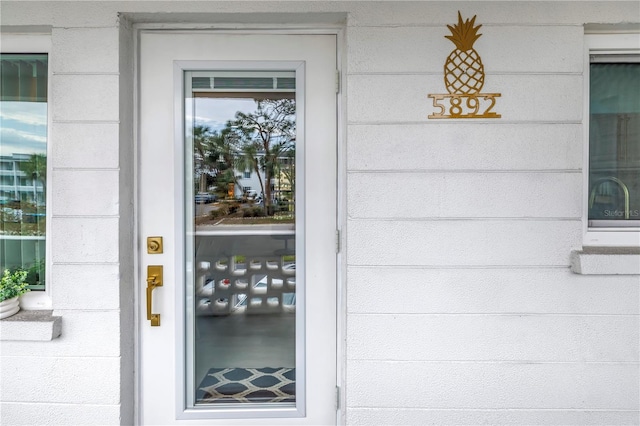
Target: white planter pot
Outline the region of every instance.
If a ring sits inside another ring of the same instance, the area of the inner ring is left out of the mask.
[[[19,305],[19,297],[16,297],[0,302],[0,319],[6,318],[18,312],[20,308]]]

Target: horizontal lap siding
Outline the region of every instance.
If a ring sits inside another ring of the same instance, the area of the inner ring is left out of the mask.
[[[54,216],[118,216],[119,194],[118,188],[119,176],[118,170],[78,170],[68,169],[62,170],[58,169],[53,171],[53,179],[56,183],[53,194],[52,211]]]
[[[413,125],[391,124],[353,124],[348,127],[347,159],[349,172],[370,171],[442,171],[446,170],[509,171],[579,171],[582,166],[582,124],[550,123],[529,123],[505,124],[501,121],[476,124],[472,120],[446,121],[426,121],[422,123]]]
[[[396,220],[351,220],[347,223],[350,231],[347,247],[347,260],[350,265],[388,265],[403,266],[407,265],[452,266],[568,266],[571,248],[580,246],[581,238],[581,225],[579,221],[484,220]]]
[[[479,32],[483,34],[474,45],[486,65],[484,70],[489,74],[487,84],[493,79],[492,75],[501,72],[529,74],[533,72],[571,73],[580,72],[583,66],[582,60],[573,50],[574,43],[566,43],[568,39],[581,39],[583,32],[582,26],[549,27],[541,26],[534,27],[520,26],[483,26]],[[350,73],[392,73],[405,74],[409,72],[433,73],[442,78],[444,60],[454,47],[453,43],[443,38],[449,32],[444,26],[383,28],[377,27],[358,27],[350,29],[349,61],[348,65]],[[476,25],[488,17],[483,13],[478,18]]]
[[[111,356],[99,357],[52,357],[30,356],[3,356],[0,371],[2,378],[2,387],[0,387],[0,397],[3,402],[33,402],[118,405],[120,401],[119,388],[118,383],[120,379],[120,358]],[[15,422],[7,420],[7,425]],[[5,419],[3,413],[3,424]]]
[[[483,93],[501,93],[493,110],[503,116],[494,120],[434,120],[426,118],[437,110],[427,95],[445,93],[442,65],[455,45],[446,39],[446,25],[456,22],[458,7],[434,3],[393,8],[384,4],[367,14],[358,8],[348,27],[347,123],[347,247],[346,422],[350,424],[638,424],[639,289],[637,277],[581,276],[569,272],[569,254],[582,244],[583,94],[583,26],[569,17],[573,14],[597,15],[610,13],[596,5],[568,12],[569,5],[486,3],[461,9],[465,19],[477,14],[483,35],[474,46],[482,58],[486,73]]]
[[[436,268],[423,265],[417,267],[367,266],[350,266],[347,275],[348,286],[347,292],[349,314],[417,314],[421,313],[446,314],[539,314],[637,315],[640,289],[637,276],[583,276],[571,273],[567,268],[515,268],[467,267],[457,266]]]
[[[54,264],[73,263],[118,263],[118,252],[113,248],[118,246],[118,219],[114,217],[53,217],[53,223],[60,235],[65,237],[53,239],[51,257]],[[90,309],[90,305],[85,308]]]
[[[58,75],[54,74],[51,85],[52,95],[52,114],[54,122],[79,121],[117,122],[119,118],[118,75],[98,75],[64,74]]]
[[[348,213],[351,219],[378,218],[490,218],[494,217],[521,218],[566,218],[579,219],[582,211],[581,200],[582,175],[578,173],[533,173],[529,172],[515,173],[504,172],[494,173],[471,172],[457,173],[438,172],[430,173],[411,172],[403,173],[394,172],[384,173],[354,173],[349,174],[347,188],[353,202]]]
[[[58,265],[53,272],[53,279],[56,284],[56,292],[62,296],[56,302],[56,307],[61,310],[80,309],[90,306],[94,309],[109,310],[119,309],[119,294],[120,270],[118,264],[98,264],[90,263],[84,264],[75,263]]]
[[[30,426],[41,424],[45,418],[48,425],[69,425],[69,419],[73,419],[74,424],[86,426],[94,425],[96,426],[121,425],[120,416],[120,409],[118,405],[95,404],[87,404],[65,403],[67,404],[42,402],[40,403],[3,403],[0,407],[4,416],[12,420],[12,425],[21,425]]]
[[[640,421],[640,416],[636,410],[596,410],[574,409],[544,409],[540,410],[528,409],[431,409],[411,408],[400,410],[393,408],[354,408],[349,411],[346,424],[368,426],[374,424],[381,424],[389,426],[401,426],[451,425],[462,426],[493,425],[512,425],[516,426],[542,424],[555,425],[574,425],[591,426],[614,425],[620,426],[627,425],[637,425]]]
[[[414,74],[388,75],[358,75],[349,75],[348,80],[347,96],[349,100],[349,123],[355,124],[384,123],[417,123],[426,121],[428,115],[438,111],[426,95],[447,93],[442,76]],[[503,121],[578,122],[582,117],[582,76],[576,74],[544,75],[487,74],[482,93],[501,93],[492,111],[501,115]],[[483,103],[480,111],[484,110]]]
[[[48,343],[47,357],[72,358],[82,357],[87,358],[96,358],[97,369],[112,359],[119,359],[120,347],[112,342],[118,342],[120,331],[120,316],[117,310],[108,310],[92,312],[75,309],[64,310],[60,309],[55,313],[62,316],[62,335]],[[2,349],[4,353],[9,353],[13,356],[30,357],[38,353],[42,346],[41,342],[22,341],[18,342],[2,342]],[[93,298],[100,298],[99,293],[93,291]],[[91,300],[84,300],[85,307]],[[100,273],[100,268],[95,271]]]
[[[390,361],[438,361],[442,360],[471,361],[558,362],[602,362],[632,363],[637,360],[638,346],[637,317],[632,315],[572,315],[511,313],[507,314],[386,314],[352,314],[348,326],[349,342],[354,346],[349,355],[350,359],[360,359]],[[406,345],[406,330],[411,330],[412,345]]]
[[[637,385],[639,379],[638,364],[579,363],[535,363],[427,362],[416,362],[348,361],[351,404],[353,407],[406,408],[417,408],[421,407],[458,409],[481,408],[490,409],[599,409],[630,410],[637,409],[639,396]]]
[[[459,9],[466,19],[478,14],[478,23],[486,25],[516,26],[538,25],[548,28],[554,25],[568,25],[572,26],[595,22],[602,23],[636,22],[640,12],[640,6],[636,1],[587,2],[577,5],[571,1],[551,1],[513,2],[500,1],[490,2],[404,2],[401,8],[396,1],[382,2],[374,8],[365,3],[357,2],[349,6],[350,14],[349,25],[353,27],[364,27],[379,26],[390,27],[435,26],[446,30],[445,26],[456,22],[456,14]],[[530,39],[526,44],[531,44]]]
[[[118,158],[118,138],[119,124],[115,122],[110,123],[92,122],[81,122],[58,122],[52,124],[52,133],[57,140],[65,141],[62,143],[55,143],[52,147],[52,160],[55,165],[56,169],[117,169],[119,165]]]

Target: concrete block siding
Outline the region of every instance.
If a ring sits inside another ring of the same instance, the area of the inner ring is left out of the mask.
[[[502,93],[494,108],[503,118],[489,122],[424,120],[433,109],[425,94],[444,93],[441,68],[453,45],[440,40],[446,33],[440,12],[420,23],[417,16],[425,16],[415,3],[388,15],[379,22],[371,20],[349,29],[349,122],[347,148],[348,227],[347,330],[347,424],[638,424],[639,283],[638,276],[594,278],[568,272],[570,249],[581,246],[583,113],[583,22],[562,19],[564,4],[553,4],[553,21],[539,15],[544,6],[531,1],[522,7],[532,12],[526,24],[518,14],[496,9],[497,4],[454,6],[467,15],[477,14],[483,35],[475,45],[487,72],[483,91]]]
[[[339,187],[345,195],[345,288],[343,373],[344,423],[356,425],[393,424],[639,424],[639,277],[631,275],[582,276],[569,272],[571,250],[581,249],[582,216],[584,23],[639,22],[640,7],[636,1],[571,2],[325,2],[321,1],[271,2],[118,2],[3,1],[0,5],[2,31],[44,29],[51,32],[52,184],[51,278],[53,309],[64,318],[62,336],[50,342],[2,342],[0,357],[0,424],[106,424],[134,424],[133,311],[133,126],[133,21],[224,23],[226,13],[236,22],[283,22],[287,12],[294,23],[311,13],[340,12],[346,15],[343,47],[345,180]],[[501,120],[427,120],[433,109],[428,93],[444,93],[443,64],[454,45],[443,37],[459,11],[483,25],[476,47],[487,72],[483,91],[502,93],[493,110],[503,115]]]
[[[50,106],[52,125],[49,137],[53,170],[50,177],[52,226],[50,258],[52,262],[50,279],[54,312],[63,317],[62,336],[43,345],[38,342],[2,342],[2,375],[1,379],[2,424],[126,424],[132,422],[133,414],[124,412],[120,384],[132,373],[121,371],[121,357],[127,353],[121,346],[121,304],[118,295],[121,291],[123,265],[119,260],[120,195],[119,180],[123,177],[118,157],[120,118],[119,84],[119,29],[114,18],[110,27],[84,28],[50,22],[28,22],[36,16],[27,14],[32,5],[21,4],[12,14],[2,4],[3,25],[11,24],[7,16],[24,20],[23,25],[51,25],[52,46],[49,65],[52,72]],[[39,5],[38,11],[55,13],[56,4]],[[70,18],[81,13],[74,11],[69,14]]]

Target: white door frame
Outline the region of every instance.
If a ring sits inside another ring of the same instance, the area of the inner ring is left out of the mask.
[[[134,230],[136,237],[136,245],[134,249],[135,287],[136,285],[134,305],[135,341],[134,351],[135,369],[134,414],[137,424],[141,424],[140,401],[140,353],[141,337],[140,328],[147,325],[140,318],[139,306],[144,286],[139,282],[142,275],[140,258],[142,247],[147,246],[139,229],[139,209],[140,189],[139,184],[140,162],[139,152],[140,148],[140,32],[147,30],[162,30],[186,32],[213,31],[217,33],[246,34],[258,35],[263,34],[286,35],[330,34],[336,36],[336,63],[338,71],[336,78],[337,103],[336,134],[337,163],[336,178],[337,185],[336,216],[337,233],[336,238],[337,255],[336,260],[336,371],[336,424],[344,424],[345,420],[344,411],[346,396],[345,396],[346,340],[346,264],[345,242],[346,228],[346,113],[345,109],[346,93],[340,88],[345,87],[346,77],[342,71],[346,49],[343,48],[345,41],[342,27],[335,26],[300,29],[281,25],[276,29],[263,28],[255,29],[245,25],[237,25],[231,30],[208,25],[194,24],[135,24],[133,28],[134,36],[134,174],[134,209],[136,213],[134,219]]]

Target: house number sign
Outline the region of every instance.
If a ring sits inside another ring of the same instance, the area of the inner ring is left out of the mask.
[[[433,99],[433,106],[439,109],[427,117],[431,119],[458,119],[481,118],[500,118],[501,115],[493,111],[497,98],[502,95],[498,93],[480,93],[484,85],[485,76],[484,67],[479,54],[473,47],[474,42],[482,35],[477,33],[482,25],[474,26],[476,17],[464,21],[458,11],[458,23],[453,25],[446,25],[452,34],[444,36],[453,42],[456,47],[449,55],[444,66],[444,83],[448,94],[429,94],[428,97]]]

